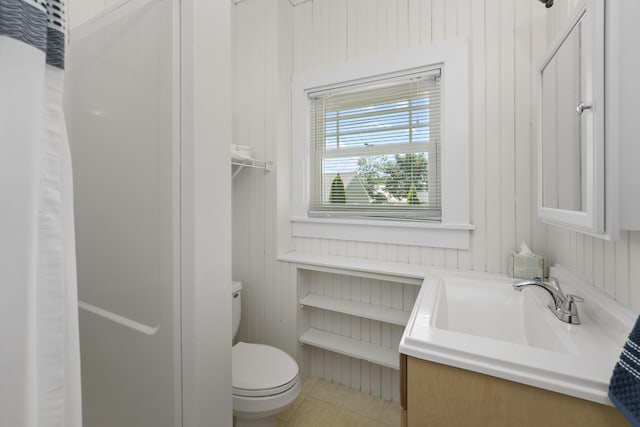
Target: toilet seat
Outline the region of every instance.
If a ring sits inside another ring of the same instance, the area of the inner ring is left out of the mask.
[[[233,394],[237,396],[250,397],[262,397],[271,396],[283,393],[295,386],[298,382],[298,365],[288,354],[281,350],[267,345],[240,342],[232,347],[232,378]]]

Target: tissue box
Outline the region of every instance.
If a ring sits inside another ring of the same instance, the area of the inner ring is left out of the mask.
[[[544,269],[544,257],[537,255],[527,255],[513,254],[513,277],[520,279],[532,279],[535,277],[545,278]]]

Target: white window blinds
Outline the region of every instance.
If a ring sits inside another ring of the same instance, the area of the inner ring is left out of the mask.
[[[316,216],[366,216],[415,219],[439,219],[441,215],[440,182],[440,70],[436,69],[407,75],[309,93],[311,108],[311,184],[309,214]]]

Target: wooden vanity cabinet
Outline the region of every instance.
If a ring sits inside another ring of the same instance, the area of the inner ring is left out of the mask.
[[[587,427],[613,427],[629,425],[614,407],[609,406],[506,380],[470,371],[407,356],[401,355],[401,372],[400,387],[403,427],[481,426],[502,427],[574,426]]]

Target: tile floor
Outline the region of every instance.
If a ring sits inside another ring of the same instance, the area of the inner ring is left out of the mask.
[[[386,401],[319,378],[311,377],[304,382],[301,392],[297,399],[277,415],[277,427],[400,427],[400,408],[399,404]]]

